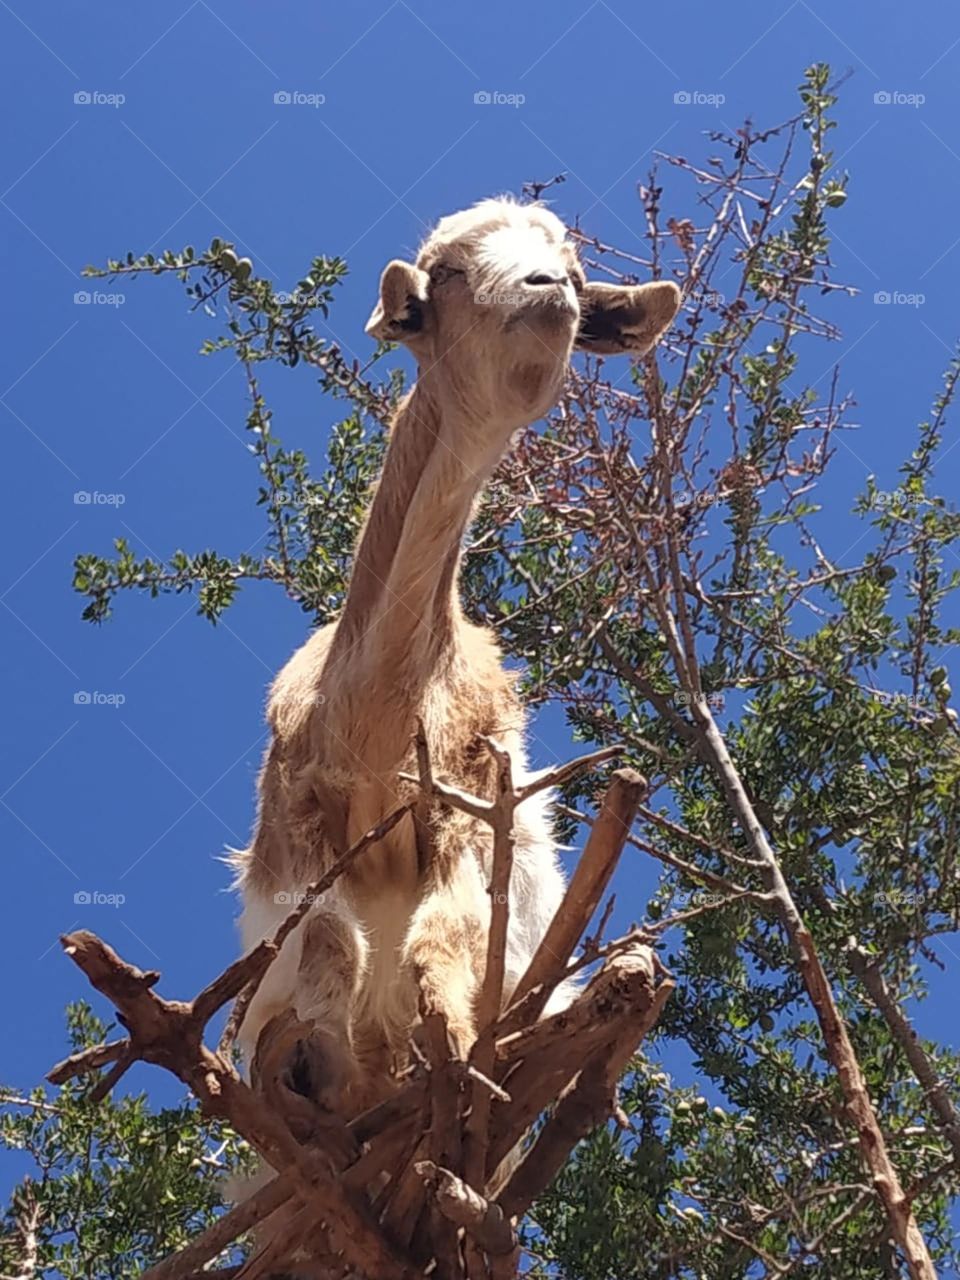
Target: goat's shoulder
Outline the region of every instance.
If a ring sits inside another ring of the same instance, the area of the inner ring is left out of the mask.
[[[271,685],[267,706],[267,719],[276,740],[293,747],[302,741],[305,749],[311,716],[320,698],[321,679],[336,629],[336,622],[316,630],[294,653],[281,669]]]

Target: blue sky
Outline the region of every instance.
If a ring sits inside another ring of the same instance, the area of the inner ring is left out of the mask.
[[[623,0],[468,6],[426,0],[358,0],[342,6],[197,0],[159,6],[0,3],[0,85],[7,127],[0,181],[0,222],[7,314],[0,380],[6,463],[0,627],[8,681],[0,757],[0,834],[7,1015],[18,1034],[5,1045],[0,1078],[26,1088],[62,1053],[62,1007],[87,987],[56,945],[59,932],[83,925],[101,932],[130,960],[162,970],[165,994],[190,996],[235,954],[234,909],[219,852],[248,838],[263,737],[265,684],[306,634],[307,619],[275,589],[247,589],[218,629],[197,618],[192,598],[121,599],[114,620],[100,630],[80,621],[81,602],[70,590],[71,560],[79,550],[109,552],[115,534],[162,558],[175,548],[256,552],[264,528],[243,430],[245,391],[237,368],[195,354],[212,322],[189,313],[180,286],[159,279],[97,286],[124,301],[76,303],[82,265],[125,254],[231,238],[282,288],[292,288],[313,254],[346,255],[351,270],[329,322],[346,350],[365,360],[373,347],[362,331],[384,262],[412,251],[429,221],[479,198],[566,170],[554,207],[606,240],[639,250],[642,221],[635,191],[658,147],[701,161],[712,152],[704,130],[778,121],[795,111],[802,68],[815,59],[849,70],[831,143],[851,179],[849,200],[834,220],[836,274],[862,291],[830,306],[844,339],[810,354],[809,377],[823,385],[839,359],[842,389],[856,390],[859,431],[840,446],[819,529],[841,563],[851,538],[845,513],[868,471],[889,485],[931,400],[957,334],[960,12],[946,3],[773,4],[630,6]],[[321,399],[307,370],[268,383],[280,436],[319,460],[338,407]],[[621,915],[640,915],[654,878],[650,867],[633,860],[620,873]],[[533,761],[540,766],[570,753],[557,715],[546,714],[535,726]],[[919,1017],[931,1029],[946,1016],[950,973]],[[695,193],[672,182],[670,214],[695,216]],[[121,906],[76,904],[75,893],[124,895]],[[275,102],[275,95],[323,95],[323,105]],[[520,105],[475,102],[478,92],[524,98]],[[876,304],[877,291],[914,296],[914,303]],[[111,695],[108,703],[76,705],[77,691]],[[720,96],[719,105],[677,101],[676,94]],[[77,491],[123,498],[77,505]],[[940,487],[955,490],[948,463]]]

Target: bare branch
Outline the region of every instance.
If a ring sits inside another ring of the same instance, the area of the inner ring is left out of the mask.
[[[553,989],[564,977],[567,964],[577,941],[588,924],[609,882],[647,786],[645,779],[634,770],[626,769],[615,772],[590,833],[587,843],[562,903],[513,995],[513,1003],[517,1002],[537,987],[541,988],[540,1009],[545,1005]]]
[[[920,1085],[925,1091],[934,1112],[940,1121],[957,1163],[960,1167],[960,1117],[951,1100],[948,1091],[923,1047],[916,1032],[886,985],[877,961],[861,948],[851,939],[847,954],[851,968],[862,981],[875,1005],[886,1021],[895,1039],[903,1051]]]

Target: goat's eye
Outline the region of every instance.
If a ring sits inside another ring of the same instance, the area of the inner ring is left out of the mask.
[[[439,263],[431,269],[429,273],[432,283],[437,284],[443,284],[457,276],[463,276],[465,272],[448,264],[443,263]]]

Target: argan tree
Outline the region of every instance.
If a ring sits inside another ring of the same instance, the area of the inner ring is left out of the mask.
[[[960,733],[942,653],[960,637],[942,621],[959,580],[953,562],[960,517],[935,491],[935,467],[960,376],[954,361],[902,464],[897,486],[849,495],[858,555],[840,560],[823,538],[817,492],[849,413],[836,370],[827,387],[809,386],[807,360],[837,335],[850,287],[831,275],[830,220],[842,216],[847,181],[831,159],[834,95],[826,66],[805,72],[797,116],[775,127],[712,134],[702,160],[662,156],[638,194],[646,251],[636,256],[572,227],[589,267],[615,280],[674,278],[686,296],[678,325],[659,350],[615,383],[596,359],[577,365],[559,407],[501,465],[469,537],[465,586],[473,618],[495,628],[505,651],[523,664],[526,698],[559,705],[583,750],[622,744],[618,758],[564,786],[560,813],[568,838],[579,838],[613,767],[632,765],[649,784],[628,840],[630,855],[659,863],[659,887],[649,902],[621,903],[677,984],[622,1082],[616,1119],[587,1138],[520,1224],[530,1274],[593,1280],[714,1280],[799,1276],[828,1280],[958,1274],[949,1214],[958,1189],[960,1060],[948,1046],[919,1039],[907,1014],[959,913]],[[103,623],[122,594],[196,591],[199,612],[214,623],[249,581],[274,582],[318,624],[337,614],[349,559],[403,380],[387,347],[361,369],[313,327],[334,303],[346,264],[320,256],[286,295],[219,239],[206,249],[119,258],[90,275],[172,275],[223,328],[203,344],[207,356],[241,361],[249,390],[248,426],[269,537],[261,557],[178,550],[161,564],[118,539],[115,556],[79,555],[74,580],[90,620]],[[152,1115],[144,1098],[106,1097],[97,1072],[52,1093],[11,1101],[2,1136],[39,1165],[11,1202],[0,1270],[10,1276],[132,1277],[214,1219],[218,1197],[211,1169],[243,1158],[230,1134],[207,1128],[193,1105]],[[283,445],[264,391],[280,365],[344,405],[320,468]],[[690,183],[685,203],[668,208],[658,176],[671,167]],[[103,1030],[74,1012],[75,1048],[93,1045]],[[681,1045],[692,1074],[667,1074],[661,1056]]]

